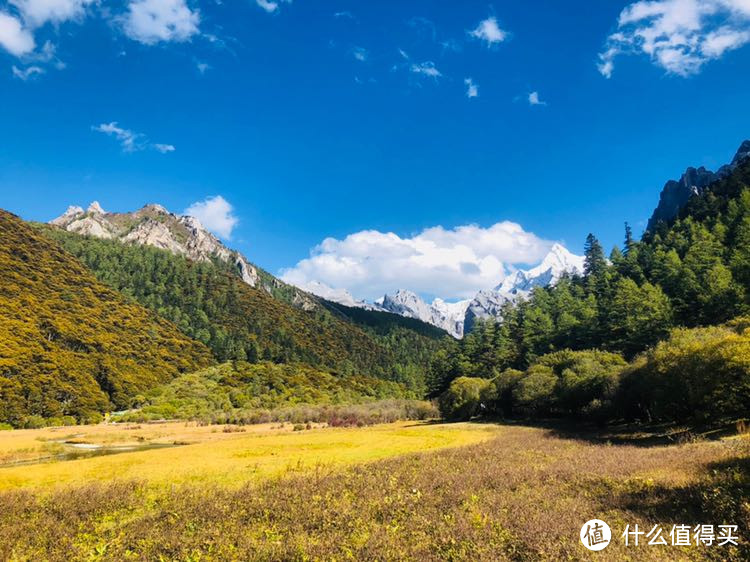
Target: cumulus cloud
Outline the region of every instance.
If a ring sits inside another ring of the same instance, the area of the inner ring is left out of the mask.
[[[282,3],[291,3],[293,0],[256,0],[257,5],[268,13],[274,13],[278,11]]]
[[[13,55],[20,56],[27,54],[33,51],[35,47],[35,43],[33,35],[29,30],[24,28],[18,19],[4,12],[0,11],[0,46]]]
[[[233,213],[233,206],[221,196],[217,195],[192,204],[184,211],[184,214],[197,218],[205,228],[224,239],[231,240],[231,235],[239,220]]]
[[[430,61],[428,61],[421,63],[415,63],[410,66],[410,71],[413,73],[425,76],[436,79],[442,76],[442,74],[436,67],[434,62]]]
[[[507,32],[500,28],[495,17],[489,17],[479,23],[475,29],[468,32],[470,36],[483,41],[489,46],[491,46],[502,42],[506,40],[508,36]]]
[[[515,264],[530,264],[541,260],[553,243],[526,231],[517,223],[504,221],[485,228],[475,225],[460,226],[453,229],[446,229],[441,226],[429,228],[412,237],[403,237],[391,232],[385,233],[374,230],[359,231],[342,239],[328,238],[312,250],[310,257],[281,272],[283,281],[303,287],[317,280],[331,287],[347,289],[358,298],[373,299],[406,286],[419,293],[441,296],[448,299],[473,297],[477,291],[499,284]]]
[[[85,15],[87,6],[92,4],[97,0],[9,0],[9,4],[17,10],[16,16],[0,10],[0,46],[16,57],[23,57],[28,61],[49,62],[54,55],[54,47],[48,40],[40,53],[34,53],[35,46],[34,31],[47,23],[58,25],[69,20],[81,20]],[[57,61],[58,68],[65,65]]]
[[[620,13],[617,24],[617,30],[608,37],[603,50],[599,55],[598,69],[603,76],[610,78],[613,72],[615,60],[619,55],[636,54],[646,54],[654,64],[672,74],[687,76],[698,73],[706,62],[720,58],[728,51],[739,48],[750,42],[750,0],[642,0],[631,4]]]
[[[126,35],[132,39],[147,45],[170,41],[183,42],[188,40],[199,31],[200,16],[198,10],[191,10],[185,0],[133,0],[129,3],[127,12],[122,19],[123,29]]]
[[[467,98],[474,98],[479,96],[478,86],[475,84],[471,78],[467,78],[463,81],[467,88],[466,93]]]
[[[176,151],[176,149],[173,145],[160,143],[151,143],[145,135],[119,126],[117,122],[110,122],[101,124],[97,126],[92,126],[92,130],[115,138],[120,144],[123,152],[133,152],[151,149],[155,150],[163,154]]]
[[[547,102],[540,100],[539,94],[537,91],[533,91],[528,94],[528,103],[532,106],[547,105]]]
[[[33,65],[23,69],[16,67],[18,66],[12,65],[12,72],[13,76],[22,80],[25,81],[33,77],[33,76],[43,74],[45,71],[41,67]]]
[[[40,27],[48,22],[59,24],[69,20],[81,20],[85,14],[86,7],[94,3],[97,0],[9,0],[10,4],[14,5],[20,12],[26,25],[31,28]]]

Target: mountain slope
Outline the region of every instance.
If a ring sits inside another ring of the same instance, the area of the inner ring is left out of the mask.
[[[20,424],[29,415],[52,417],[70,415],[83,419],[112,408],[126,407],[133,396],[182,373],[206,366],[212,362],[211,354],[205,346],[184,336],[171,324],[136,304],[127,302],[121,295],[100,283],[74,258],[12,214],[0,210],[0,370],[0,421]]]
[[[281,300],[307,310],[318,307],[317,300],[307,293],[284,283],[269,273],[253,264],[240,253],[227,247],[204,227],[196,217],[172,213],[159,204],[149,204],[136,211],[123,213],[106,212],[96,201],[85,210],[76,206],[69,207],[65,213],[49,223],[69,232],[97,238],[114,240],[166,250],[176,255],[183,256],[197,262],[219,262],[225,264],[230,271],[252,287],[261,288]]]
[[[313,366],[326,367],[347,374],[364,374],[407,383],[414,388],[423,384],[428,353],[414,353],[414,349],[433,349],[440,335],[422,334],[408,328],[380,334],[366,326],[357,326],[346,314],[326,308],[325,304],[310,296],[317,305],[307,311],[274,298],[267,291],[251,287],[230,271],[224,262],[204,261],[196,262],[164,250],[100,238],[85,237],[48,226],[40,226],[43,232],[58,241],[95,273],[100,280],[175,323],[184,333],[205,343],[219,360],[272,361],[278,363],[302,362]],[[358,322],[367,324],[361,317]]]

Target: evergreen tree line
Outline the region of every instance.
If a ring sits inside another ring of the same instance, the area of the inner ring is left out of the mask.
[[[484,393],[483,408],[521,415],[561,414],[583,415],[583,407],[572,407],[562,396],[571,396],[567,381],[575,369],[550,365],[571,351],[584,353],[587,374],[595,373],[597,393],[580,392],[588,398],[588,411],[648,419],[683,419],[687,414],[713,417],[747,412],[750,407],[750,369],[744,364],[745,324],[742,318],[750,309],[750,164],[746,163],[698,197],[694,197],[672,223],[661,223],[637,241],[626,223],[623,248],[615,247],[607,258],[600,242],[592,233],[586,238],[584,274],[564,277],[554,287],[536,288],[527,301],[505,304],[500,322],[481,322],[461,341],[446,346],[434,355],[428,376],[429,395],[442,396],[455,380],[452,390],[478,397]],[[699,411],[653,405],[671,395],[693,406],[710,393],[715,393],[711,401],[725,406],[714,408],[702,403]],[[531,386],[547,398],[538,403],[529,399]],[[689,365],[711,366],[707,373],[697,373]],[[734,401],[724,401],[719,392],[732,393]],[[602,383],[600,370],[608,372],[608,384]],[[610,408],[616,395],[620,403],[616,411]]]

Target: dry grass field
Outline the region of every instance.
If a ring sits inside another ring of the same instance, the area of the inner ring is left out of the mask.
[[[152,485],[207,482],[225,485],[239,485],[249,481],[293,471],[311,470],[315,468],[371,461],[406,453],[475,443],[490,438],[498,432],[497,426],[470,424],[437,424],[405,422],[375,426],[368,429],[314,427],[296,432],[292,424],[269,424],[242,426],[199,426],[193,423],[171,422],[163,424],[108,424],[0,432],[0,472],[0,490],[11,488],[45,488],[69,484],[99,482],[117,479],[144,479]],[[125,448],[125,452],[64,461],[29,463],[35,460],[43,461],[65,452],[92,453],[97,449],[74,449],[77,447]]]
[[[15,480],[3,475],[3,486],[20,485],[24,488],[0,492],[0,560],[481,560],[747,560],[750,522],[750,441],[738,438],[668,445],[610,444],[593,439],[572,439],[560,432],[538,427],[469,424],[435,425],[396,424],[362,429],[290,432],[266,427],[249,429],[247,434],[213,434],[213,428],[173,427],[200,442],[190,446],[28,466],[40,471],[25,476],[14,467],[0,470],[13,472]],[[741,546],[625,546],[620,536],[626,524],[649,528],[658,523],[668,530],[674,524],[738,524]],[[605,519],[613,529],[613,541],[602,553],[589,553],[577,538],[583,522],[593,518]],[[268,470],[264,478],[245,476],[259,460],[238,455],[240,450],[257,451],[265,445],[278,470]],[[314,453],[330,462],[293,465],[295,456]],[[168,428],[143,428],[155,437]],[[114,439],[114,429],[92,428]],[[139,456],[152,456],[151,462],[131,460]],[[181,473],[177,484],[163,485]],[[207,464],[198,468],[198,452]],[[53,473],[61,482],[52,487]]]

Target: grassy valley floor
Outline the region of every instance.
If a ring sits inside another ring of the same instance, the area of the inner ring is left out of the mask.
[[[267,424],[243,426],[199,426],[193,423],[171,422],[162,424],[137,424],[97,425],[0,432],[0,490],[12,488],[40,488],[123,479],[145,479],[150,485],[193,483],[240,485],[252,480],[355,463],[361,463],[409,453],[470,444],[491,438],[500,432],[497,426],[473,424],[433,424],[421,422],[401,422],[376,426],[366,429],[313,427],[297,431],[292,424]],[[89,458],[52,462],[48,461],[71,452],[98,455]],[[126,449],[120,454],[103,454],[120,449]],[[75,447],[101,447],[75,450]]]
[[[574,560],[747,560],[750,523],[750,441],[744,437],[669,445],[609,444],[593,439],[571,439],[563,432],[537,427],[483,424],[417,424],[409,422],[357,429],[316,429],[300,431],[270,426],[248,428],[245,433],[224,433],[221,428],[180,424],[148,425],[131,429],[99,426],[11,432],[0,437],[0,450],[25,450],[63,432],[82,434],[69,439],[99,443],[149,442],[194,441],[191,445],[118,454],[93,458],[0,468],[0,557],[4,560]],[[625,546],[620,536],[627,524],[647,530],[660,523],[667,537],[672,524],[738,524],[739,547],[719,546]],[[613,541],[602,553],[588,553],[578,539],[582,523],[595,517],[610,523]]]

